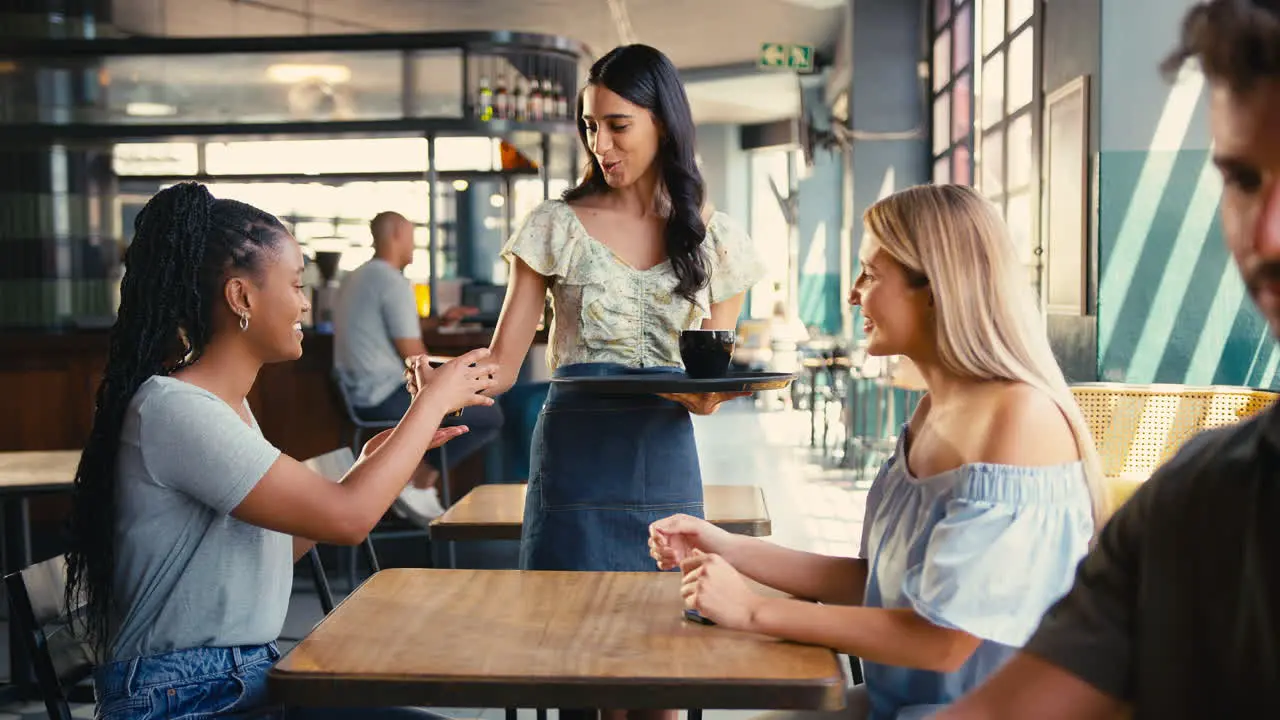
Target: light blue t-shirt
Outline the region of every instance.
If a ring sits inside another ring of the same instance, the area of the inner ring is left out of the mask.
[[[937,625],[962,630],[981,639],[979,647],[957,672],[943,673],[864,662],[864,674],[871,705],[870,720],[912,720],[929,716],[979,685],[1031,637],[1045,611],[1070,589],[1077,564],[1086,553],[1093,531],[1092,507],[1081,463],[1034,467],[978,463],[965,465],[928,478],[914,478],[908,470],[905,453],[907,428],[902,429],[895,454],[881,469],[868,495],[861,554],[869,561],[865,607],[908,608]]]
[[[112,659],[116,661],[196,647],[223,647],[264,644],[278,638],[286,616],[293,578],[292,538],[236,519],[230,515],[281,454],[265,439],[255,423],[251,428],[232,407],[210,392],[172,377],[154,376],[143,383],[129,405],[122,428],[116,478],[115,591],[118,613],[113,623]]]
[[[412,286],[402,272],[383,260],[374,258],[342,278],[334,319],[334,371],[356,407],[371,407],[380,404],[404,383],[404,362],[394,344],[395,339],[422,338],[422,331]]]

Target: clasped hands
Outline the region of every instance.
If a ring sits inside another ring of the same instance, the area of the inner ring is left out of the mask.
[[[445,405],[453,414],[460,414],[465,407],[493,404],[494,400],[483,393],[496,385],[497,366],[489,361],[490,351],[486,347],[469,352],[444,364],[438,368],[432,368],[426,354],[406,358],[404,374],[406,389],[414,400],[429,387],[432,391],[432,397]],[[430,447],[434,448],[467,431],[466,425],[438,429]]]
[[[765,598],[750,589],[742,575],[718,552],[734,540],[730,533],[704,520],[681,514],[662,519],[650,525],[649,549],[660,570],[670,570],[678,567],[683,575],[681,593],[685,607],[696,611],[705,618],[729,629],[750,630],[754,628],[756,613]]]

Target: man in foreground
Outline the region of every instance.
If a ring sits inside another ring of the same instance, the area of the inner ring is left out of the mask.
[[[1018,656],[976,691],[936,717],[951,720],[1113,718],[1130,708],[1134,718],[1280,718],[1280,479],[1280,410],[1274,407],[1244,424],[1199,435],[1143,485],[1103,530],[1095,548],[1080,565],[1073,589],[1046,614],[1037,632]],[[1253,299],[1274,334],[1280,334],[1280,0],[1213,0],[1196,5],[1186,16],[1181,43],[1165,64],[1165,72],[1177,72],[1186,60],[1198,60],[1208,80],[1214,161],[1223,176],[1222,220],[1225,239]]]

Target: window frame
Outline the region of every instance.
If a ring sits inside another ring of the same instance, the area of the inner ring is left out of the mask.
[[[978,62],[977,43],[980,39],[976,31],[977,6],[980,0],[955,0],[950,4],[946,21],[937,22],[937,0],[929,4],[928,19],[928,77],[929,105],[927,115],[930,128],[928,143],[930,161],[929,170],[932,182],[946,181],[970,185],[975,184],[976,95]],[[966,133],[960,138],[954,137],[957,81],[967,75],[968,79]],[[958,15],[968,10],[968,27],[960,30],[967,30],[970,51],[963,65],[957,67],[955,61],[956,32]],[[937,134],[943,130],[934,121],[934,112],[944,95],[948,104],[947,122],[944,127],[949,141],[944,149],[935,151],[934,145]],[[947,80],[938,87],[936,44],[944,33],[948,33],[947,54]],[[962,173],[957,172],[956,162],[957,150],[967,150],[968,158]],[[941,161],[946,161],[948,168],[945,178],[939,178],[934,170]]]
[[[986,89],[979,85],[974,110],[975,116],[974,141],[975,149],[975,187],[996,206],[1002,217],[1008,219],[1009,199],[1024,196],[1028,198],[1030,208],[1029,227],[1017,229],[1026,231],[1027,255],[1022,258],[1038,298],[1042,295],[1045,268],[1043,238],[1040,230],[1041,154],[1043,111],[1042,65],[1043,11],[1044,0],[1033,0],[1031,15],[1013,28],[1008,27],[1011,0],[977,0],[976,26],[986,29],[985,9],[999,3],[1003,9],[1000,40],[987,49],[986,38],[980,35],[975,38],[975,77],[981,77],[987,64],[998,55],[1003,55],[1000,116],[992,122],[982,115],[981,98]],[[1032,44],[1031,93],[1027,103],[1017,108],[1009,109],[1010,86],[1009,53],[1014,41],[1023,37],[1028,32]],[[1009,140],[1009,131],[1013,124],[1025,117],[1029,118],[1030,136],[1029,172],[1027,182],[1016,187],[1010,185],[1011,146]],[[982,149],[987,138],[1000,132],[999,192],[989,192],[982,181],[987,174]]]

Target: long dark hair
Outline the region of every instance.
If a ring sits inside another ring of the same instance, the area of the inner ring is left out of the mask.
[[[103,378],[97,391],[94,421],[76,473],[70,529],[67,598],[70,608],[79,599],[87,603],[84,634],[99,653],[109,653],[114,607],[116,500],[116,467],[122,428],[130,402],[141,384],[154,375],[164,375],[198,361],[213,336],[213,313],[230,270],[257,271],[265,254],[274,251],[286,228],[273,216],[238,201],[215,199],[204,185],[183,183],[158,192],[145,206],[135,221],[135,236],[126,253],[118,315],[110,334],[109,354]]]
[[[604,87],[630,102],[650,111],[659,123],[661,135],[657,160],[660,164],[661,184],[670,199],[671,207],[665,230],[666,251],[678,281],[675,292],[692,302],[696,302],[696,295],[709,281],[708,263],[701,249],[706,233],[702,213],[705,197],[705,186],[695,160],[695,129],[687,96],[675,67],[663,53],[648,45],[635,44],[616,47],[593,64],[585,84]],[[584,95],[579,92],[576,109],[578,132],[589,159],[582,182],[562,195],[566,202],[608,192],[610,188],[588,142],[586,124],[582,117]]]

